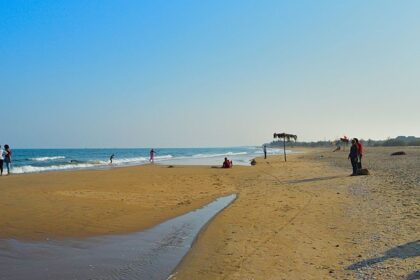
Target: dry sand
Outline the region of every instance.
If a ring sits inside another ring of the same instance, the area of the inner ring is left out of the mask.
[[[285,164],[280,157],[271,157],[267,160],[258,159],[255,167],[237,167],[227,170],[204,167],[182,167],[146,166],[93,171],[62,172],[13,176],[0,178],[0,238],[38,239],[91,236],[101,234],[113,234],[140,230],[198,207],[223,194],[238,193],[238,199],[214,219],[200,235],[194,246],[176,272],[175,279],[413,279],[420,268],[420,207],[420,148],[405,148],[407,156],[389,157],[390,152],[401,149],[367,148],[364,164],[373,174],[369,176],[349,177],[350,167],[344,152],[331,153],[331,150],[305,149],[303,154],[290,156]]]
[[[71,172],[57,172],[0,177],[0,238],[38,239],[93,236],[101,234],[116,234],[137,231],[151,226],[199,207],[222,195],[234,192],[227,170],[197,167],[182,167],[168,168],[164,166],[148,166],[117,168],[109,170],[91,170]]]
[[[408,279],[420,279],[420,148],[405,148],[407,156],[391,157],[390,153],[402,148],[367,148],[364,164],[372,172],[370,176],[348,177],[351,169],[345,152],[333,153],[329,150],[306,149],[304,154],[292,157],[286,164],[279,158],[259,159],[254,173],[250,173],[235,182],[239,198],[203,231],[194,247],[175,274],[175,279]]]

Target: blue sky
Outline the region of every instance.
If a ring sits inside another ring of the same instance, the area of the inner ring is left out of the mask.
[[[378,139],[400,135],[420,135],[420,5],[420,1],[156,1],[0,1],[0,92],[3,124],[0,134],[0,141],[18,147],[176,147],[252,145],[270,141],[273,132],[296,133],[301,140],[333,139],[345,134],[351,137]]]

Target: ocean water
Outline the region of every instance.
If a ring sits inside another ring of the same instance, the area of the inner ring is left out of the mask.
[[[13,154],[12,173],[16,174],[65,170],[96,169],[149,164],[149,149],[144,148],[122,149],[110,149],[13,149]],[[252,159],[263,154],[262,147],[225,147],[221,148],[156,148],[155,164],[186,165],[221,165],[225,156],[232,160],[234,165],[249,165]],[[283,152],[281,149],[267,149],[268,154],[279,154]],[[110,166],[109,157],[114,154],[113,164]]]

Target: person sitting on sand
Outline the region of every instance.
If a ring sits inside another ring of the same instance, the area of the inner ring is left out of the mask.
[[[358,148],[355,140],[354,139],[351,141],[352,145],[350,149],[350,152],[347,158],[351,160],[351,162],[353,173],[350,175],[353,176],[357,175],[358,165]]]
[[[225,157],[222,167],[223,168],[231,168],[232,166],[232,161],[230,161]]]
[[[109,161],[110,159],[110,164],[114,163],[113,162],[114,154],[111,155]]]

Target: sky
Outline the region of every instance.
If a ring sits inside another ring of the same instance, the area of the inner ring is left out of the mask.
[[[0,142],[19,148],[96,147],[202,147],[256,145],[271,141],[274,131],[298,134],[298,140],[305,141],[334,139],[344,135],[351,137],[379,139],[401,135],[420,135],[420,1],[413,0],[397,1],[277,1],[260,0],[186,1],[109,1],[105,0],[67,1],[0,0],[0,104],[2,119]]]

